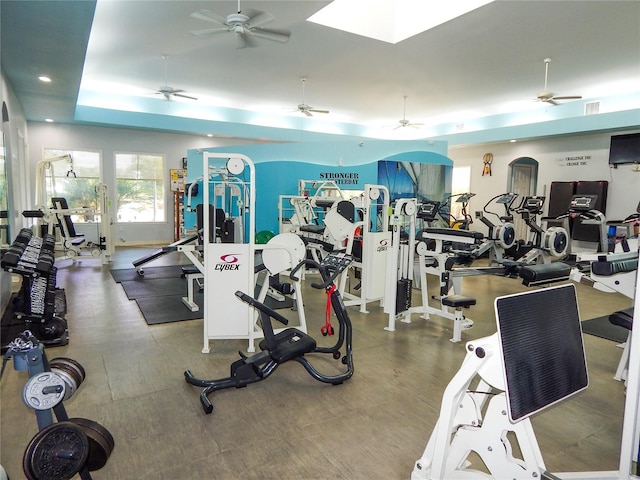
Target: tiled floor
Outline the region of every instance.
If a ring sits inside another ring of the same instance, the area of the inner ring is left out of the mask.
[[[146,251],[140,248],[120,248],[109,267],[96,260],[59,263],[58,285],[67,292],[70,345],[47,349],[47,357],[68,356],[83,364],[88,376],[79,390],[64,406],[71,416],[91,418],[109,429],[117,444],[105,468],[92,473],[93,479],[407,479],[424,448],[437,419],[444,388],[458,370],[465,355],[465,342],[496,332],[492,303],[496,296],[527,290],[517,280],[491,276],[465,277],[462,293],[478,299],[468,313],[476,325],[463,333],[463,343],[451,344],[451,322],[437,317],[427,321],[417,318],[411,324],[399,323],[395,332],[384,331],[388,319],[377,304],[372,304],[368,315],[348,308],[354,327],[355,374],[348,382],[335,387],[315,381],[295,362],[283,365],[268,380],[243,388],[214,393],[214,414],[205,416],[198,401],[199,389],[184,382],[183,372],[187,367],[197,375],[209,378],[226,377],[230,363],[238,358],[238,350],[246,348],[246,341],[227,340],[211,342],[211,353],[202,355],[203,320],[195,320],[151,326],[146,325],[134,301],[127,300],[122,287],[113,281],[108,268],[126,268]],[[532,420],[547,468],[552,471],[617,470],[625,386],[612,379],[621,351],[613,342],[585,334],[584,339],[591,384],[586,391],[535,416]],[[21,400],[26,373],[7,368],[1,383],[1,462],[12,479],[23,478],[22,459],[24,450],[37,430],[34,413]],[[585,320],[631,306],[631,301],[617,294],[606,294],[584,285],[577,285],[581,316]],[[324,323],[324,293],[309,287],[309,276],[303,292],[310,333],[323,343],[319,329]],[[169,255],[157,263],[176,263],[181,258]],[[217,300],[221,308],[236,298]]]

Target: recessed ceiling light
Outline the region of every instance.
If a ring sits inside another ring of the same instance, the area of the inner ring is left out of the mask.
[[[512,139],[511,138],[510,143],[515,143],[518,141],[516,139]]]
[[[213,134],[209,134],[211,133],[207,134],[207,137],[213,137]]]
[[[39,76],[38,79],[43,82],[48,83],[52,81],[50,77],[46,76]]]
[[[374,2],[369,1],[335,0],[307,19],[308,21],[341,30],[394,44],[444,23],[489,3],[494,0],[441,0],[437,1],[411,0],[378,0]]]
[[[46,118],[45,121],[45,122],[52,123],[54,120],[50,118]]]

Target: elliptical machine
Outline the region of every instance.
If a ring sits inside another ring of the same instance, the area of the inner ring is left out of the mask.
[[[520,259],[521,263],[528,265],[544,263],[549,263],[556,260],[560,260],[566,256],[569,244],[569,238],[566,228],[559,226],[554,226],[548,227],[545,231],[537,222],[537,217],[542,214],[545,196],[528,196],[523,198],[522,202],[514,211],[520,214],[523,220],[529,228],[532,238],[524,245],[519,248],[523,253]]]
[[[295,273],[306,265],[318,270],[323,280],[321,284],[311,283],[312,288],[325,289],[330,304],[339,322],[337,342],[331,347],[319,347],[313,337],[295,328],[287,328],[275,335],[271,319],[275,319],[286,326],[289,320],[243,292],[237,291],[235,295],[258,310],[265,338],[259,344],[260,352],[247,356],[239,351],[240,359],[231,364],[229,377],[210,380],[197,379],[189,370],[184,371],[185,380],[192,385],[204,387],[199,397],[205,413],[210,414],[213,410],[213,405],[207,397],[215,391],[233,387],[240,388],[266,379],[283,363],[293,360],[301,364],[314,379],[335,385],[342,383],[353,375],[354,369],[352,354],[352,325],[339,291],[334,282],[337,276],[345,270],[353,261],[355,257],[342,252],[334,252],[325,257],[319,264],[316,260],[306,259],[301,262],[292,270],[290,277],[296,282]],[[340,348],[345,344],[345,353],[341,360],[347,370],[334,376],[329,376],[317,371],[304,355],[312,353],[330,353],[336,361],[341,358]],[[321,331],[323,335],[333,335],[333,328],[328,321]]]

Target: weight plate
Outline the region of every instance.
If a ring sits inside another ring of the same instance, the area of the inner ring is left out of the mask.
[[[50,369],[54,374],[58,375],[65,384],[65,388],[64,401],[68,400],[74,394],[77,389],[77,385],[75,379],[65,371],[54,368]]]
[[[49,425],[37,433],[28,445],[23,458],[23,470],[28,480],[69,480],[84,468],[89,452],[89,440],[81,427],[73,423],[66,421]]]
[[[86,465],[89,471],[94,471],[100,469],[105,465],[113,450],[115,443],[111,433],[103,426],[95,421],[83,418],[72,418],[68,421],[78,424],[83,429],[89,440],[89,454]]]
[[[23,389],[23,399],[27,406],[37,410],[46,410],[54,407],[64,400],[66,388],[65,382],[53,372],[44,372],[35,375],[27,381]]]
[[[50,361],[50,363],[59,361],[68,364],[77,370],[80,376],[82,382],[86,378],[86,374],[85,370],[80,363],[75,360],[71,358],[65,357],[56,357]]]
[[[68,363],[62,362],[55,362],[50,365],[51,370],[60,371],[64,372],[73,379],[73,383],[75,384],[75,390],[79,387],[82,382],[82,378],[76,369],[72,368]]]

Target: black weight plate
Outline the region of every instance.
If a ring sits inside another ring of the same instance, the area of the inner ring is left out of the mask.
[[[68,421],[78,424],[85,432],[89,440],[89,454],[86,465],[89,471],[93,471],[101,469],[105,465],[113,450],[115,444],[112,436],[108,430],[97,422],[83,418],[73,418]]]
[[[84,468],[89,454],[89,440],[83,429],[74,423],[68,422],[60,422],[49,425],[37,433],[28,445],[23,458],[23,470],[28,480],[69,480]]]

